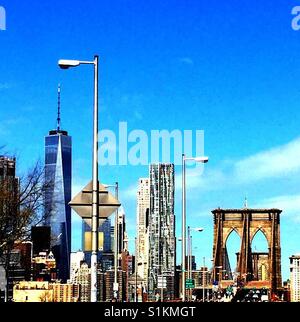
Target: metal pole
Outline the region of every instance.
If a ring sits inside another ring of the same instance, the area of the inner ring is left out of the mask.
[[[205,256],[203,259],[203,272],[202,276],[203,280],[202,285],[203,283],[203,295],[202,293],[203,299],[203,303],[205,300],[205,274],[204,276],[205,272]]]
[[[186,180],[185,175],[186,177],[185,170],[185,154],[183,154],[182,157],[182,301],[185,302],[186,298],[186,266],[186,236],[186,199],[185,180]]]
[[[138,302],[137,289],[137,263],[138,262],[137,259],[137,237],[135,237],[135,302]]]
[[[192,280],[193,280],[192,269],[192,237],[190,233],[190,251],[189,264],[190,262],[189,266],[190,274],[189,279]],[[191,302],[192,299],[192,291],[193,293],[192,287],[189,291],[189,298]]]
[[[118,290],[119,292],[118,278],[119,254],[119,238],[118,222],[118,208],[115,213],[115,222],[114,237],[115,241],[114,248],[114,288],[113,286],[114,293],[114,297],[117,301],[118,299]],[[117,181],[115,187],[115,191],[116,199],[118,200],[119,189],[119,185]]]
[[[190,245],[191,239],[190,230],[190,226],[188,226],[187,229],[188,233],[187,238],[187,252],[188,256],[187,269],[187,274],[189,280],[190,278]]]
[[[93,122],[94,126],[93,133],[93,183],[92,206],[92,244],[91,267],[91,302],[97,302],[97,268],[98,246],[98,233],[99,215],[98,200],[99,196],[98,175],[98,71],[99,57],[96,54],[94,62],[94,118]]]

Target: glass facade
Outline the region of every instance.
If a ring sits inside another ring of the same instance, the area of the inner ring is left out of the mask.
[[[113,258],[110,256],[106,256],[112,252],[111,244],[111,220],[109,219],[100,221],[98,232],[101,233],[99,240],[99,244],[98,261],[101,267],[105,270],[110,268],[113,264]],[[85,254],[85,259],[86,263],[90,266],[91,262],[91,251],[87,250],[89,242],[87,240],[91,234],[91,228],[84,220],[82,223],[82,248]]]
[[[50,131],[49,135],[45,139],[45,177],[46,181],[51,183],[45,193],[45,225],[51,227],[51,247],[57,263],[58,273],[58,278],[65,281],[69,278],[70,264],[71,240],[71,209],[69,205],[71,198],[72,170],[72,139],[66,131]]]

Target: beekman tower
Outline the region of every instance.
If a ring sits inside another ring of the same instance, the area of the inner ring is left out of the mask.
[[[60,100],[61,90],[59,85],[58,90],[58,107],[57,128],[50,131],[48,136],[45,137],[45,178],[46,182],[50,182],[45,194],[45,225],[51,227],[51,248],[56,260],[58,272],[58,278],[65,282],[69,279],[70,263],[71,241],[71,209],[68,203],[71,201],[72,161],[72,139],[68,132],[61,129],[60,104]]]

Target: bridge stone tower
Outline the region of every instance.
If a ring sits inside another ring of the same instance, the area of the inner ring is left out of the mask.
[[[252,253],[251,244],[254,237],[259,230],[263,233],[268,243],[267,265],[268,271],[268,280],[270,287],[273,292],[282,287],[281,270],[281,257],[280,234],[280,215],[282,211],[278,209],[220,209],[212,210],[214,217],[214,233],[213,256],[213,280],[218,281],[226,279],[233,279],[226,247],[226,243],[229,236],[235,230],[241,239],[240,252],[238,253],[237,268],[237,277],[247,283],[256,279],[254,272],[255,265],[254,261],[255,253]]]

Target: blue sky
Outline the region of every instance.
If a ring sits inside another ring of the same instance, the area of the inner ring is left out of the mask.
[[[291,28],[291,9],[298,4],[296,0],[267,0],[256,2],[249,0],[230,0],[221,2],[216,0],[168,0],[163,1],[87,0],[83,2],[60,0],[38,2],[30,1],[2,0],[0,4],[6,8],[8,30],[0,32],[0,143],[19,158],[19,172],[24,171],[39,158],[43,160],[43,138],[56,124],[57,83],[62,83],[62,126],[73,136],[73,193],[77,192],[91,179],[91,129],[93,94],[92,70],[87,66],[67,71],[58,70],[57,60],[61,58],[91,59],[96,52],[101,56],[100,85],[100,127],[117,132],[120,121],[127,121],[129,129],[143,129],[149,133],[152,129],[205,130],[205,153],[211,158],[202,176],[192,167],[188,169],[188,223],[206,228],[204,232],[194,236],[195,253],[199,264],[205,255],[207,262],[212,258],[212,209],[219,207],[229,208],[242,207],[246,195],[250,207],[278,207],[283,209],[281,225],[283,271],[285,280],[288,276],[288,257],[300,251],[299,225],[300,221],[300,136],[299,132],[300,114],[299,104],[300,94],[298,78],[300,66],[300,33]],[[128,228],[131,238],[136,232],[136,208],[135,191],[138,178],[147,176],[147,167],[116,166],[100,168],[101,181],[109,183],[119,180],[121,189],[120,195],[128,220]],[[80,248],[80,220],[73,214],[73,250]],[[178,230],[180,227],[180,166],[177,170],[176,213]]]

